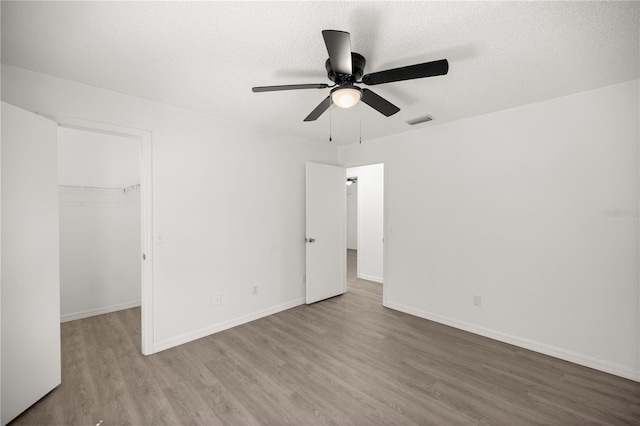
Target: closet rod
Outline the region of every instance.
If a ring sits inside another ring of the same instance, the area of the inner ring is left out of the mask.
[[[134,185],[128,186],[123,188],[123,192],[127,192],[127,191],[135,189],[140,187],[140,184],[136,184]]]
[[[118,188],[116,187],[107,187],[87,186],[65,185],[58,185],[58,189],[63,189],[86,190],[106,190],[122,192],[126,192],[140,187],[140,184],[136,184],[130,186]]]

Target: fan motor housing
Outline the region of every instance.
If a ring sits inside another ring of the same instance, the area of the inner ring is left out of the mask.
[[[328,78],[336,84],[351,83],[355,82],[361,79],[364,74],[364,70],[366,62],[365,58],[361,55],[352,51],[351,55],[352,59],[352,75],[344,75],[336,74],[333,70],[329,59],[328,58],[325,64]]]

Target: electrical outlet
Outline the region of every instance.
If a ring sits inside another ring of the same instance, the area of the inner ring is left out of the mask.
[[[259,286],[257,285],[253,285],[252,288],[252,295],[257,295],[259,292]]]
[[[476,306],[480,307],[481,305],[481,296],[479,295],[473,295],[473,305]]]
[[[219,292],[215,292],[217,293],[213,293],[211,297],[211,304],[214,305],[219,305],[221,302],[221,293]]]

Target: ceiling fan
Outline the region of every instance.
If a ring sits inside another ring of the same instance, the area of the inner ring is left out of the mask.
[[[365,59],[362,55],[351,51],[349,32],[333,30],[323,30],[322,33],[329,57],[325,64],[328,78],[336,84],[330,86],[324,83],[316,84],[300,84],[253,87],[252,92],[263,92],[304,89],[319,89],[332,88],[330,93],[303,121],[313,121],[318,118],[330,107],[331,103],[343,108],[349,108],[357,104],[360,100],[387,117],[397,113],[400,109],[388,101],[367,88],[362,89],[354,84],[373,85],[448,74],[448,61],[445,59],[402,67],[372,73],[364,75]]]

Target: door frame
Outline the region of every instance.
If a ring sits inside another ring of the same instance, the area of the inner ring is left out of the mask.
[[[57,122],[59,127],[93,132],[129,138],[138,141],[141,147],[140,156],[140,191],[141,223],[141,320],[141,351],[143,355],[150,355],[154,353],[154,296],[153,269],[153,235],[152,231],[153,217],[152,186],[153,182],[152,165],[152,131],[93,121],[69,116],[50,114],[40,114]]]
[[[382,284],[383,296],[382,305],[386,307],[388,281],[387,277],[388,227],[388,205],[387,201],[388,197],[388,168],[385,161],[381,160],[382,161],[370,161],[362,163],[349,164],[348,166],[344,165],[340,166],[346,170],[352,168],[369,166],[381,164],[383,165],[383,280]],[[358,195],[360,192],[360,188],[358,188]],[[360,233],[358,229],[358,240]],[[360,226],[359,219],[358,221],[358,227]],[[360,207],[358,202],[358,204],[358,210]],[[358,247],[359,245],[359,239],[358,241]]]

